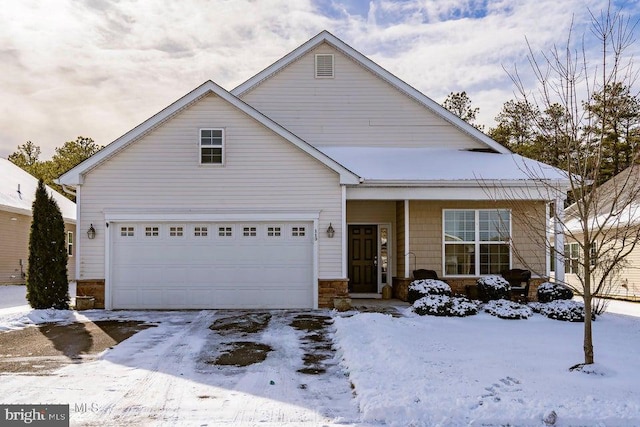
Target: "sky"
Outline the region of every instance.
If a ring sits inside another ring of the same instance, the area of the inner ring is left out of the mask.
[[[3,3],[0,15],[0,157],[6,157],[29,139],[42,148],[41,160],[50,158],[55,148],[79,136],[92,137],[99,145],[106,145],[209,79],[229,91],[325,29],[440,104],[450,92],[466,91],[475,107],[481,109],[477,120],[487,128],[495,126],[495,118],[504,103],[514,97],[515,87],[507,71],[519,67],[526,85],[536,86],[532,76],[527,75],[527,39],[536,52],[547,51],[555,44],[565,43],[572,18],[578,35],[588,30],[589,9],[597,13],[607,6],[606,0],[305,0],[55,0],[12,0]],[[640,17],[640,1],[623,0],[618,5],[632,18]],[[634,43],[629,52],[640,54],[639,43]]]

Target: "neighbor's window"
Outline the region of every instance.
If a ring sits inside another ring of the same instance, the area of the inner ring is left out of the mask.
[[[565,255],[565,273],[572,274],[582,274],[582,267],[584,259],[582,255],[582,249],[578,242],[573,242],[564,245]],[[596,243],[593,243],[590,249],[590,266],[595,267],[597,263],[597,248]]]
[[[578,243],[574,242],[575,243],[564,244],[565,256],[565,273],[570,274],[579,274],[580,254],[580,247]]]
[[[510,254],[509,240],[511,225],[511,214],[509,210],[443,210],[443,217],[444,270],[446,275],[476,275],[499,274],[502,270],[510,268]]]
[[[69,231],[68,233],[67,231],[67,246],[68,256],[73,256],[73,232]]]
[[[199,142],[200,152],[200,164],[223,164],[224,138],[224,133],[223,129],[200,129],[200,138]]]

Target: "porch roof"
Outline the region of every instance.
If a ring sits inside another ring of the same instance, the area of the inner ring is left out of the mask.
[[[400,184],[404,181],[418,185],[422,182],[429,184],[446,182],[450,184],[457,182],[467,187],[470,183],[488,183],[496,181],[506,181],[535,184],[543,181],[552,182],[561,187],[568,181],[566,172],[549,165],[511,153],[501,153],[435,148],[357,147],[325,146],[316,148],[362,178],[364,183],[391,183]]]

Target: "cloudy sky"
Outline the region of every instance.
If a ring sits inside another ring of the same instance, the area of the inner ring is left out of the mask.
[[[606,0],[270,0],[13,0],[3,3],[0,15],[0,157],[5,157],[29,139],[43,148],[43,160],[52,156],[54,148],[82,134],[104,146],[208,79],[230,90],[325,29],[441,104],[450,92],[466,91],[480,111],[480,121],[490,128],[503,103],[513,97],[513,85],[504,68],[512,69],[515,63],[526,71],[526,36],[534,48],[545,50],[564,42],[573,17],[578,33],[584,32],[589,21],[589,9],[598,12],[606,6]],[[640,16],[640,1],[626,0],[622,5],[631,16]],[[637,42],[633,49],[640,54]]]

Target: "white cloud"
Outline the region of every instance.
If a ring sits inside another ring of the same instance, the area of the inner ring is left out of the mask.
[[[325,28],[435,100],[441,103],[449,92],[466,90],[475,105],[481,108],[480,120],[490,126],[503,103],[512,97],[513,86],[502,67],[522,62],[526,56],[524,35],[537,47],[547,47],[554,42],[563,43],[573,12],[579,25],[588,18],[586,5],[598,11],[605,4],[603,0],[524,0],[518,1],[428,0],[395,2],[383,0],[355,4],[336,0],[299,1],[277,0],[196,0],[143,2],[99,0],[42,2],[35,0],[24,0],[5,4],[0,12],[0,92],[3,98],[0,113],[0,156],[5,157],[28,139],[42,147],[44,157],[49,157],[57,146],[80,135],[93,137],[99,144],[107,144],[206,80],[211,79],[230,90],[298,46]]]

